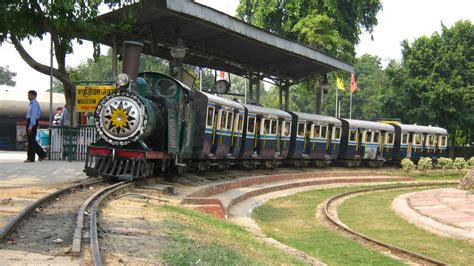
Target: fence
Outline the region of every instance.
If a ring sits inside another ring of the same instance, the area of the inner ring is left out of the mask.
[[[87,150],[87,146],[96,140],[96,129],[92,126],[81,126],[77,128],[63,127],[54,127],[54,126],[50,128],[50,159],[53,160],[85,161],[86,157]]]

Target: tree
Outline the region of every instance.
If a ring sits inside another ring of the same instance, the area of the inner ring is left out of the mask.
[[[359,41],[359,36],[363,29],[371,33],[377,22],[376,15],[382,6],[379,0],[367,1],[321,0],[241,0],[237,10],[237,16],[243,20],[256,26],[290,39],[307,45],[316,49],[350,62],[354,62],[355,52],[355,46]],[[313,112],[314,108],[309,107],[316,103],[316,89],[321,90],[320,86],[315,89],[317,77],[309,77],[309,80],[292,88],[292,102],[290,102],[291,109],[295,110]]]
[[[0,66],[0,85],[15,86],[16,84],[16,83],[13,79],[16,75],[16,73],[14,72],[10,72],[8,65],[6,68]]]
[[[120,27],[125,28],[131,21],[133,14],[129,14],[121,25],[107,24],[108,25],[98,23],[92,19],[98,16],[98,8],[100,4],[104,3],[110,8],[121,7],[124,1],[116,0],[73,1],[69,0],[62,1],[36,0],[25,1],[21,0],[15,0],[13,1],[0,1],[0,46],[4,41],[9,41],[13,44],[20,55],[27,64],[34,69],[44,74],[49,75],[51,71],[50,67],[40,63],[31,56],[22,45],[21,41],[26,40],[33,41],[33,38],[43,39],[45,35],[49,34],[54,44],[54,54],[58,67],[52,70],[53,76],[60,81],[61,81],[65,88],[66,103],[72,107],[72,96],[74,93],[74,85],[66,68],[66,55],[73,52],[72,43],[75,39],[80,41],[79,37],[85,36],[93,41],[98,39],[113,28]],[[94,56],[97,57],[100,53],[99,44],[94,42]]]
[[[290,39],[299,41],[310,46],[346,60],[352,60],[355,53],[354,47],[359,41],[359,36],[363,29],[372,33],[373,27],[378,24],[376,16],[382,6],[379,0],[367,1],[320,0],[241,0],[237,10],[237,16],[247,22],[264,29]]]
[[[461,142],[465,143],[472,142],[474,134],[474,53],[474,25],[469,21],[458,21],[451,29],[442,25],[441,33],[436,32],[429,37],[425,36],[417,38],[411,44],[407,41],[402,42],[402,52],[403,58],[400,65],[393,63],[386,69],[392,83],[392,88],[384,95],[385,113],[400,116],[405,123],[413,123],[437,125],[444,127],[454,136],[461,136]],[[395,100],[389,98],[394,96]]]

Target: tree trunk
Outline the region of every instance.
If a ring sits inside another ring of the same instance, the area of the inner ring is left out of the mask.
[[[65,89],[65,98],[66,104],[72,113],[74,106],[73,98],[75,91],[75,85],[69,77],[65,67],[65,59],[66,53],[61,49],[62,45],[55,45],[56,62],[58,63],[59,69],[52,68],[52,72],[54,77],[60,81],[61,81]],[[37,71],[44,74],[49,76],[51,73],[51,67],[40,63],[30,56],[16,36],[15,34],[10,34],[10,39],[12,43],[15,47],[19,54],[26,63],[31,67]],[[77,120],[74,115],[72,126],[77,126]],[[54,43],[57,44],[56,40]]]

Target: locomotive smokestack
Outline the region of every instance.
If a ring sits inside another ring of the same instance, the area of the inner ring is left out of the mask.
[[[123,54],[123,63],[122,72],[127,74],[132,82],[136,84],[141,52],[144,45],[143,44],[139,42],[129,41],[125,41],[124,43]]]

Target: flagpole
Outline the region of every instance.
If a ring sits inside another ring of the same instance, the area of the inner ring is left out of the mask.
[[[352,105],[352,90],[350,93],[350,112],[349,119],[351,119]]]

